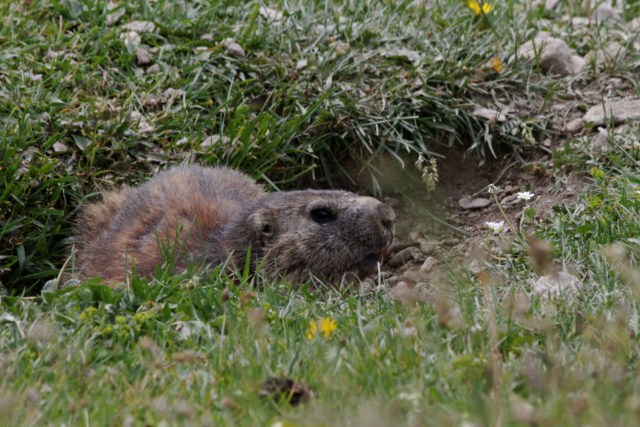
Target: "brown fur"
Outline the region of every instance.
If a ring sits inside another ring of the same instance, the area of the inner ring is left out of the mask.
[[[283,275],[299,281],[307,279],[309,274],[334,283],[348,273],[360,278],[372,273],[393,239],[393,210],[375,199],[341,191],[322,191],[312,190],[276,193],[267,193],[248,176],[225,167],[207,168],[196,166],[181,166],[162,172],[145,184],[137,188],[126,187],[103,195],[102,201],[87,206],[79,217],[74,240],[76,265],[80,278],[101,276],[110,282],[123,281],[133,265],[138,274],[148,277],[163,260],[162,251],[164,247],[172,247],[178,260],[176,268],[182,268],[189,259],[216,265],[230,258],[236,265],[243,266],[250,247],[253,264],[261,262],[269,276]],[[312,218],[315,209],[327,209],[336,214],[335,220],[321,224]]]

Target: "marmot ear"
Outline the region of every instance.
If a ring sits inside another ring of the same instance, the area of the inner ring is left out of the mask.
[[[272,214],[268,210],[264,209],[260,209],[248,216],[248,222],[253,229],[258,239],[266,239],[272,237],[274,233],[275,227]]]

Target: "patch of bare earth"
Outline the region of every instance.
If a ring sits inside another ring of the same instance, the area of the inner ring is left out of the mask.
[[[483,255],[483,244],[493,232],[486,223],[504,221],[504,237],[513,237],[513,231],[509,229],[509,223],[526,234],[532,221],[538,222],[549,216],[553,207],[560,205],[572,205],[584,184],[577,176],[557,180],[542,164],[549,159],[539,153],[527,163],[509,156],[483,164],[478,157],[466,153],[462,150],[447,149],[440,152],[444,157],[438,162],[439,184],[435,191],[430,193],[416,189],[386,199],[387,203],[392,204],[397,214],[397,238],[386,260],[384,275],[391,286],[404,282],[409,286],[432,283],[444,269],[466,269],[475,273],[483,269],[478,257]],[[517,192],[529,191],[535,195],[531,200],[527,201],[517,198]],[[525,220],[525,208],[535,210],[533,220]],[[497,191],[495,195],[489,193],[492,187]]]

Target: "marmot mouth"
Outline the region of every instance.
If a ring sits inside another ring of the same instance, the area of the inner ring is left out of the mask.
[[[388,251],[390,245],[385,245],[380,251],[368,254],[363,259],[360,264],[361,270],[365,276],[371,275],[378,271],[378,265],[381,264],[384,257]]]

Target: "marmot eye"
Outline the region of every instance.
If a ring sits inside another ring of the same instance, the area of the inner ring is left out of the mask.
[[[331,222],[336,219],[336,215],[331,211],[325,208],[319,208],[311,211],[311,216],[314,221],[321,224]]]

